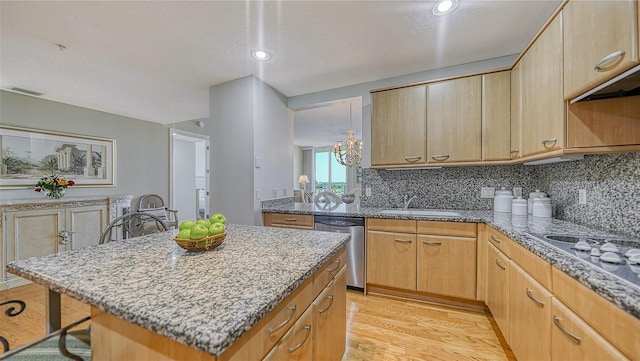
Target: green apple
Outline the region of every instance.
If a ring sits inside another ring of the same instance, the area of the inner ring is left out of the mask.
[[[211,224],[210,220],[206,219],[198,219],[196,222],[196,224],[202,224],[206,226],[208,228]]]
[[[206,227],[202,224],[196,224],[192,229],[191,227],[190,239],[194,240],[196,239],[200,239],[205,237],[208,236],[208,228]]]
[[[209,235],[215,235],[220,234],[224,232],[226,228],[224,224],[222,223],[214,223],[208,228]]]
[[[224,215],[220,213],[216,213],[210,217],[210,222],[213,224],[217,223],[226,224],[226,219]]]
[[[184,229],[180,231],[176,237],[176,238],[183,239],[190,239],[191,235],[191,229]]]
[[[193,228],[196,224],[194,221],[188,220],[186,220],[180,223],[179,228],[180,230],[189,229]]]

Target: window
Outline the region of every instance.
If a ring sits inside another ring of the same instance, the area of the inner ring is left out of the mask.
[[[333,155],[332,150],[329,146],[324,148],[316,148],[315,157],[315,192],[330,191],[339,195],[344,194],[347,190],[346,167],[338,163]]]

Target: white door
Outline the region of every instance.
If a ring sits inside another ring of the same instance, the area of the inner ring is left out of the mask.
[[[189,219],[193,220],[210,216],[209,215],[209,137],[204,135],[171,129],[171,182],[170,203],[172,208],[178,210],[178,216],[181,221]]]

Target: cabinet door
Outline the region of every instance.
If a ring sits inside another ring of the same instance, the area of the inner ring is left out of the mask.
[[[421,164],[426,163],[426,86],[423,85],[378,92],[372,94],[371,162],[373,166],[380,165]]]
[[[551,335],[551,360],[580,360],[585,361],[594,360],[629,360],[579,317],[557,299],[553,297],[552,302],[552,319],[550,320],[553,324]]]
[[[477,161],[481,159],[481,76],[469,77],[434,83],[427,86],[427,163],[466,161]]]
[[[415,291],[416,289],[416,234],[380,232],[376,231],[368,231],[367,236],[367,283]]]
[[[521,62],[519,62],[512,68],[510,77],[511,83],[510,87],[511,93],[511,97],[510,102],[511,106],[510,119],[510,135],[511,139],[510,156],[511,159],[516,159],[522,156],[521,148],[522,136],[521,132],[522,114],[522,85]]]
[[[48,210],[35,210],[11,212],[7,212],[6,233],[6,259],[7,263],[17,260],[52,254],[70,249],[70,244],[59,243],[62,239],[57,235],[65,229],[64,214],[64,209],[50,209]],[[17,276],[12,276],[7,273],[6,278],[17,278]]]
[[[506,160],[510,159],[511,141],[511,108],[510,104],[511,100],[511,75],[509,71],[487,74],[482,76],[482,160]]]
[[[511,266],[509,288],[510,292],[509,309],[510,339],[509,344],[518,360],[524,361],[549,360],[551,353],[551,312],[551,304],[552,294],[513,262]]]
[[[509,284],[509,276],[510,262],[508,258],[492,245],[488,243],[487,262],[487,286],[486,303],[499,327],[508,343],[510,343],[509,332]]]
[[[93,206],[86,206],[74,208],[68,208],[66,211],[66,229],[73,232],[71,236],[72,242],[72,249],[76,249],[92,245],[98,244],[101,233],[106,227],[108,223],[108,210],[106,205],[97,205]]]
[[[312,360],[313,354],[313,341],[315,325],[313,323],[313,307],[308,307],[305,311],[291,328],[280,340],[263,360],[274,361]]]
[[[564,62],[566,71],[564,73],[565,99],[573,98],[617,75],[637,63],[638,59],[636,39],[637,29],[636,13],[638,4],[635,0],[605,1],[584,1],[572,0],[562,9],[562,18],[564,49]]]
[[[556,17],[521,59],[522,91],[522,150],[523,156],[534,155],[564,148],[565,140],[565,118],[562,81],[562,36],[560,22],[560,17]]]
[[[475,299],[476,291],[476,238],[468,238],[440,236],[418,235],[417,240],[417,291],[473,300]]]
[[[343,267],[341,271],[333,278],[331,282],[319,296],[313,301],[313,307],[315,331],[314,354],[314,360],[326,360],[328,361],[341,360],[345,351],[346,345],[346,284],[347,276],[346,267]]]

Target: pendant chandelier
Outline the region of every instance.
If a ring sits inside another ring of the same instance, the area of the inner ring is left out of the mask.
[[[347,130],[347,137],[344,141],[334,145],[333,150],[336,161],[342,165],[351,167],[360,164],[362,159],[362,141],[354,136],[354,130],[352,129]],[[352,127],[352,106],[350,103],[350,121]]]

